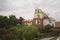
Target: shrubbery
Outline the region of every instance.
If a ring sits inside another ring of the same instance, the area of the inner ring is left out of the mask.
[[[41,29],[40,27],[39,30],[42,34],[43,33],[51,32],[52,30],[50,29],[54,27],[52,26],[48,24],[49,25],[47,25],[43,28]]]
[[[45,29],[50,29],[54,27],[52,26],[48,24],[48,25],[45,26]]]
[[[18,26],[10,28],[10,32],[12,32],[12,37],[13,35],[12,39],[17,40],[35,40],[39,38],[40,34],[40,32],[39,32],[37,27],[30,27],[32,26],[28,27],[23,27]]]

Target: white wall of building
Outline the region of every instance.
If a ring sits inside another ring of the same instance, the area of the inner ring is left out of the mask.
[[[48,19],[44,19],[43,23],[45,27],[47,24],[51,24],[50,25],[55,27],[55,21],[51,20],[51,23]]]
[[[43,23],[45,27],[47,24],[53,25],[51,24],[53,23],[49,23],[51,22],[47,19],[44,19]]]

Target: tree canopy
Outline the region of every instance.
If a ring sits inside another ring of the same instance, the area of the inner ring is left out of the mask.
[[[6,16],[4,16],[0,15],[0,28],[8,28],[12,26],[14,26],[18,24],[23,24],[23,22],[24,18],[22,17],[21,16],[18,20],[15,15],[10,15],[9,18]]]

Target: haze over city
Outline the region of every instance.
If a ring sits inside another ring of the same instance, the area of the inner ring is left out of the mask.
[[[12,15],[10,14],[16,15],[17,18],[21,16],[26,19],[32,19],[34,16],[34,11],[36,8],[40,8],[41,9],[48,15],[52,17],[57,21],[60,21],[60,7],[59,3],[60,5],[60,0],[0,0],[0,15],[4,15],[7,16]]]

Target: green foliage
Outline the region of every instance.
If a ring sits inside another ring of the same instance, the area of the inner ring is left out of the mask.
[[[13,34],[13,39],[26,40],[32,40],[37,39],[40,35],[39,31],[38,33],[38,28],[36,27],[31,27],[33,26],[27,27],[16,26],[11,28],[10,29],[10,30]]]
[[[43,30],[45,31],[43,32],[52,32],[51,28],[54,28],[52,26],[48,24],[48,25],[45,26]]]
[[[39,37],[39,33],[37,27],[28,27],[25,31],[24,33],[26,40],[31,40],[35,38],[38,38]]]
[[[18,23],[22,25],[23,23],[24,18],[20,17],[18,20]]]
[[[52,26],[48,24],[48,25],[45,26],[45,29],[50,29],[54,27]]]
[[[0,14],[0,28],[6,28],[7,29],[13,26],[17,26],[15,25],[20,24],[22,25],[23,23],[24,18],[20,17],[18,20],[15,15],[10,15],[9,18],[6,16],[1,16]]]
[[[43,33],[52,32],[51,28],[54,28],[52,26],[48,24],[49,25],[47,25],[43,28],[42,29],[40,28],[41,29],[38,28],[41,33]]]
[[[0,28],[7,28],[8,26],[8,17],[6,16],[0,16]]]
[[[9,18],[9,25],[12,26],[17,25],[17,17],[16,19],[15,15],[10,15]]]

